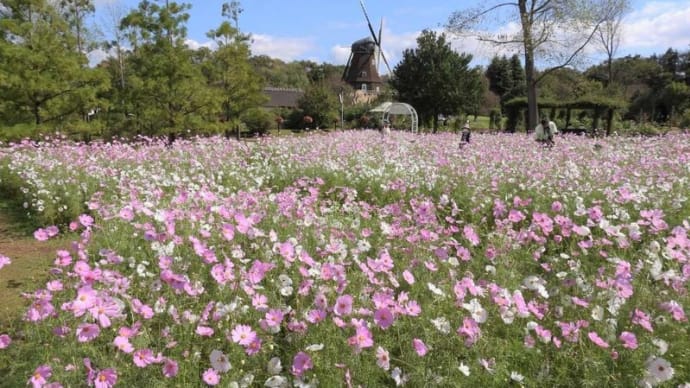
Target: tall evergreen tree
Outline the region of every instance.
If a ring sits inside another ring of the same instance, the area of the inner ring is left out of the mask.
[[[166,1],[161,5],[146,0],[139,2],[138,8],[129,13],[121,22],[121,30],[126,31],[133,49],[129,57],[131,74],[128,80],[128,97],[131,101],[132,111],[141,130],[148,134],[173,133],[185,130],[197,130],[202,123],[206,114],[213,110],[213,99],[202,74],[200,66],[196,66],[192,61],[193,51],[185,45],[186,31],[185,24],[189,17],[187,11],[191,5]]]
[[[98,69],[87,68],[88,61],[84,53],[75,51],[76,38],[67,22],[51,2],[44,0],[10,0],[2,2],[0,25],[0,72],[4,81],[0,84],[0,99],[5,101],[0,112],[0,119],[8,123],[32,121],[37,124],[49,123],[60,123],[79,118],[98,105],[96,94],[107,86],[104,74]]]
[[[425,30],[417,39],[417,48],[404,50],[402,61],[395,67],[390,83],[397,93],[400,101],[406,102],[414,106],[419,115],[422,122],[432,122],[434,133],[438,127],[438,118],[440,114],[451,115],[464,111],[471,112],[482,93],[481,75],[478,70],[469,68],[472,56],[468,54],[459,54],[452,49],[444,34],[438,35],[433,31]]]
[[[208,32],[207,36],[216,42],[218,49],[212,53],[210,60],[204,64],[204,73],[217,94],[220,102],[219,107],[225,121],[230,121],[237,118],[249,109],[260,105],[264,102],[266,97],[263,93],[263,82],[249,61],[251,54],[249,46],[249,36],[242,34],[226,20],[216,29]],[[237,1],[232,8],[227,4],[223,5],[224,16],[231,18],[237,23],[236,16],[231,10],[240,6]]]

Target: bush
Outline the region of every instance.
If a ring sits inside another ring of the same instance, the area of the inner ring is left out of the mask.
[[[37,125],[32,123],[28,124],[24,123],[25,124],[18,124],[11,126],[0,126],[0,141],[7,142],[16,142],[26,138],[37,139],[43,134],[51,132],[47,127]]]
[[[247,126],[248,130],[253,133],[263,135],[267,133],[269,129],[275,125],[274,120],[274,115],[264,109],[260,108],[254,108],[249,110],[244,114],[243,114],[241,119],[243,123]]]

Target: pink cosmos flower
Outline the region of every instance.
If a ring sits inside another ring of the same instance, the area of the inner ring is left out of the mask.
[[[45,241],[49,239],[49,238],[48,234],[46,230],[42,228],[38,228],[34,233],[34,238],[39,241]]]
[[[366,348],[373,346],[373,339],[371,331],[364,325],[358,325],[356,329],[355,335],[348,339],[348,344],[354,347],[357,353]]]
[[[257,336],[249,345],[245,347],[245,353],[250,356],[256,354],[260,351],[262,346],[262,342],[261,338]]]
[[[353,297],[348,294],[341,296],[337,298],[336,303],[334,307],[334,313],[338,316],[344,316],[349,315],[352,311]]]
[[[381,328],[385,330],[392,325],[394,320],[394,316],[388,308],[379,308],[374,313],[374,322]]]
[[[636,308],[633,313],[632,323],[638,325],[642,327],[649,332],[653,332],[650,316],[642,311]]]
[[[83,214],[78,217],[79,223],[84,226],[84,227],[89,228],[93,225],[94,221],[93,217],[87,214]]]
[[[12,341],[8,334],[3,334],[1,335],[0,336],[0,349],[3,349],[8,348]]]
[[[309,370],[313,368],[313,363],[311,357],[307,354],[303,352],[298,352],[293,359],[293,363],[291,369],[291,373],[297,377],[301,377],[305,371]]]
[[[163,373],[164,377],[169,378],[175,377],[177,374],[179,369],[178,364],[177,362],[171,359],[167,358],[166,358],[163,365]]]
[[[196,334],[203,337],[209,337],[213,336],[214,332],[214,331],[211,327],[199,325],[196,329]]]
[[[133,352],[135,350],[134,349],[128,338],[123,336],[118,336],[114,339],[113,343],[117,348],[123,352],[128,354]]]
[[[660,305],[661,309],[668,312],[672,314],[673,319],[680,322],[685,322],[688,320],[686,316],[682,306],[674,300],[670,300],[672,301],[661,303]]]
[[[97,373],[95,378],[93,382],[95,388],[111,388],[116,384],[117,380],[117,374],[115,370],[111,368],[107,368]]]
[[[387,371],[389,370],[390,366],[390,359],[388,351],[383,348],[380,346],[378,346],[376,352],[377,366]]]
[[[220,383],[220,377],[218,373],[212,368],[209,368],[203,373],[202,378],[207,385],[214,386]]]
[[[11,264],[11,262],[10,258],[1,254],[0,255],[0,269],[1,269],[5,266]]]
[[[479,327],[476,321],[468,316],[463,319],[463,325],[457,329],[457,334],[460,336],[465,338],[465,345],[469,347],[478,341],[481,332]]]
[[[95,339],[100,333],[100,328],[97,324],[83,323],[77,327],[76,334],[78,342],[89,342]]]
[[[282,322],[284,318],[284,314],[282,310],[276,309],[271,309],[266,313],[265,318],[266,325],[269,327],[279,327]]]
[[[479,237],[475,230],[469,225],[465,225],[463,229],[463,233],[465,238],[469,241],[472,246],[476,246],[479,245],[480,241]]]
[[[417,354],[421,357],[422,357],[427,354],[428,350],[427,346],[425,344],[422,340],[416,338],[414,339],[413,340],[413,346]]]
[[[598,346],[602,348],[609,348],[609,344],[600,337],[597,333],[592,331],[592,332],[587,333],[590,340]]]
[[[257,335],[250,326],[246,325],[238,325],[232,330],[231,334],[233,342],[237,343],[243,346],[247,346],[252,343],[255,339]]]
[[[123,207],[119,212],[119,217],[124,220],[128,222],[132,221],[134,218],[134,213],[131,207]]]
[[[633,350],[637,348],[638,346],[637,340],[635,334],[631,332],[625,331],[623,331],[619,337],[619,338],[623,343],[623,347],[629,349]]]
[[[121,315],[121,308],[119,304],[115,302],[112,298],[107,297],[105,298],[100,298],[96,299],[94,306],[89,309],[89,313],[91,314],[93,318],[97,320],[100,326],[104,328],[107,328],[111,326],[111,318]]]
[[[65,250],[58,250],[56,253],[57,256],[54,262],[55,265],[58,266],[62,267],[69,266],[72,262],[72,258],[69,252]]]
[[[149,349],[142,349],[134,352],[133,357],[133,361],[135,365],[141,368],[147,367],[150,364],[155,363],[156,359],[153,354],[153,352]]]
[[[413,275],[409,270],[404,270],[402,276],[403,274],[403,277],[408,284],[411,285],[415,283],[415,279]]]
[[[48,365],[42,365],[37,367],[31,377],[28,383],[32,384],[33,388],[40,388],[47,384],[47,380],[52,376],[52,368]]]

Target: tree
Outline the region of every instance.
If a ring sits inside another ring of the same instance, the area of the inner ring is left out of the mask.
[[[121,22],[121,29],[127,32],[133,49],[128,58],[131,72],[127,80],[128,84],[127,95],[132,107],[132,112],[139,127],[149,134],[157,134],[161,132],[174,133],[183,130],[197,129],[214,110],[214,100],[202,74],[201,67],[192,62],[194,52],[185,45],[186,31],[185,24],[189,16],[186,12],[191,5],[167,1],[161,6],[146,0],[139,2],[138,8],[129,13]]]
[[[315,83],[306,88],[304,95],[298,101],[299,106],[305,116],[309,116],[312,120],[315,126],[327,127],[339,118],[339,103],[334,94],[324,83]]]
[[[104,74],[98,69],[90,69],[86,66],[88,62],[84,53],[69,49],[75,47],[76,39],[66,22],[52,3],[45,0],[35,0],[29,1],[14,0],[2,2],[0,9],[0,72],[4,81],[0,84],[0,99],[5,101],[0,117],[5,122],[18,123],[30,120],[37,124],[48,122],[60,123],[79,118],[98,104],[96,94],[107,86]]]
[[[499,45],[516,45],[523,50],[527,90],[528,110],[528,128],[535,128],[537,121],[537,86],[540,79],[536,72],[536,59],[552,65],[547,71],[541,73],[541,77],[553,69],[558,69],[573,64],[591,41],[604,21],[610,19],[611,5],[609,1],[549,0],[517,0],[513,1],[490,2],[486,5],[476,9],[456,11],[449,18],[445,28],[453,33],[477,36],[480,40]],[[489,22],[493,24],[517,21],[521,28],[519,34],[513,35],[502,34],[496,35],[470,31],[470,29],[488,21],[490,14],[492,17]]]
[[[495,93],[499,96],[502,96],[512,88],[513,82],[510,66],[510,62],[506,56],[494,56],[487,68],[486,75],[489,81],[489,90]]]
[[[597,32],[597,40],[600,46],[604,51],[606,55],[607,71],[607,77],[604,84],[607,88],[613,81],[613,59],[618,49],[622,32],[622,18],[629,9],[629,4],[627,0],[600,0],[603,1],[608,1],[610,5],[610,11],[606,18],[601,25]]]
[[[434,31],[424,30],[417,39],[417,48],[403,51],[403,58],[394,69],[390,84],[396,90],[399,100],[406,102],[414,106],[423,122],[433,121],[433,131],[437,132],[439,115],[454,115],[462,111],[469,112],[475,108],[475,103],[480,100],[482,93],[481,75],[479,70],[468,68],[473,56],[466,54],[459,54],[452,49],[444,34],[437,35]]]
[[[60,0],[58,4],[65,20],[66,20],[73,31],[76,41],[76,51],[82,53],[86,52],[85,37],[86,33],[85,22],[87,16],[95,12],[95,7],[92,0]]]
[[[216,42],[218,49],[212,53],[210,60],[205,63],[204,72],[210,84],[218,94],[220,101],[220,108],[225,122],[237,118],[248,109],[258,107],[267,99],[263,93],[263,82],[252,66],[249,61],[251,54],[249,46],[249,37],[242,34],[227,21],[223,21],[217,29],[209,31],[207,36]],[[227,3],[223,5],[223,14],[227,16],[225,10],[229,7]],[[234,7],[239,7],[239,2],[232,2],[237,3]],[[235,23],[237,24],[236,16],[233,16]]]

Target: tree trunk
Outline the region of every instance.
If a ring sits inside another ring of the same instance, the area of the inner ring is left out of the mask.
[[[527,127],[528,131],[535,128],[537,123],[538,117],[537,94],[535,75],[534,53],[532,31],[532,22],[527,7],[527,0],[519,0],[518,2],[522,27],[524,48],[525,52],[525,70],[527,91],[528,113]]]
[[[42,123],[42,119],[40,113],[40,107],[38,104],[34,104],[32,108],[35,120],[35,124],[39,125],[40,124]]]
[[[613,108],[609,108],[607,114],[606,131],[606,135],[607,137],[610,136],[612,128],[613,119],[614,115],[614,110]]]

